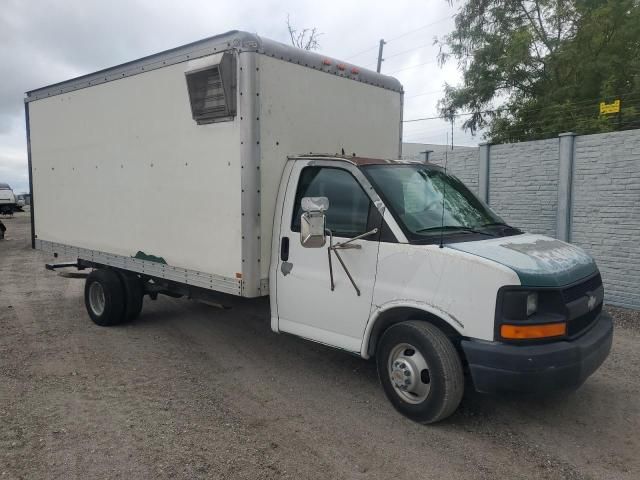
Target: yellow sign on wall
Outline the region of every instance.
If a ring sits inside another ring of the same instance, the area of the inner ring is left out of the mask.
[[[613,102],[608,104],[604,102],[600,102],[600,115],[618,113],[620,112],[620,100],[618,99]]]

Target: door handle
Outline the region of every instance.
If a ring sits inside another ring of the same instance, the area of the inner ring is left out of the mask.
[[[362,249],[362,245],[353,243],[341,245],[336,245],[332,248],[335,250],[339,250],[358,249]]]
[[[282,237],[281,241],[280,256],[282,261],[288,261],[289,257],[289,237],[284,236],[286,237]]]

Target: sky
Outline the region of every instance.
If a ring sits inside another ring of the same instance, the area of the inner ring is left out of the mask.
[[[375,70],[379,39],[386,39],[382,72],[399,78],[405,89],[404,120],[435,116],[445,83],[458,84],[461,77],[454,60],[442,67],[437,64],[438,46],[433,42],[451,31],[457,6],[452,6],[445,0],[350,0],[329,0],[310,2],[299,0],[260,1],[220,0],[0,0],[0,182],[10,183],[16,193],[28,192],[28,179],[23,98],[26,91],[105,68],[234,29],[249,31],[274,40],[289,43],[286,21],[288,15],[296,28],[315,27],[321,32],[319,53]],[[439,119],[405,123],[404,142],[446,143],[450,125]],[[481,139],[455,128],[454,143],[461,145],[476,145]]]

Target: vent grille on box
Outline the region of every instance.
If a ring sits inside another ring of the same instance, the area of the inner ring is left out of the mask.
[[[233,54],[225,53],[219,64],[191,72],[187,72],[186,77],[193,119],[199,124],[228,120],[235,116],[236,102],[235,62]]]
[[[200,122],[211,120],[228,116],[224,91],[219,69],[216,65],[215,67],[188,75],[187,80],[189,88],[192,111],[194,119]]]

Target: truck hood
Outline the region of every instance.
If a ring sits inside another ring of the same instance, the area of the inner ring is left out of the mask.
[[[506,266],[516,272],[523,286],[540,287],[561,287],[575,282],[596,272],[597,267],[592,257],[579,247],[545,236],[529,234],[520,235],[470,242],[457,243],[446,245],[451,248],[488,259]]]

